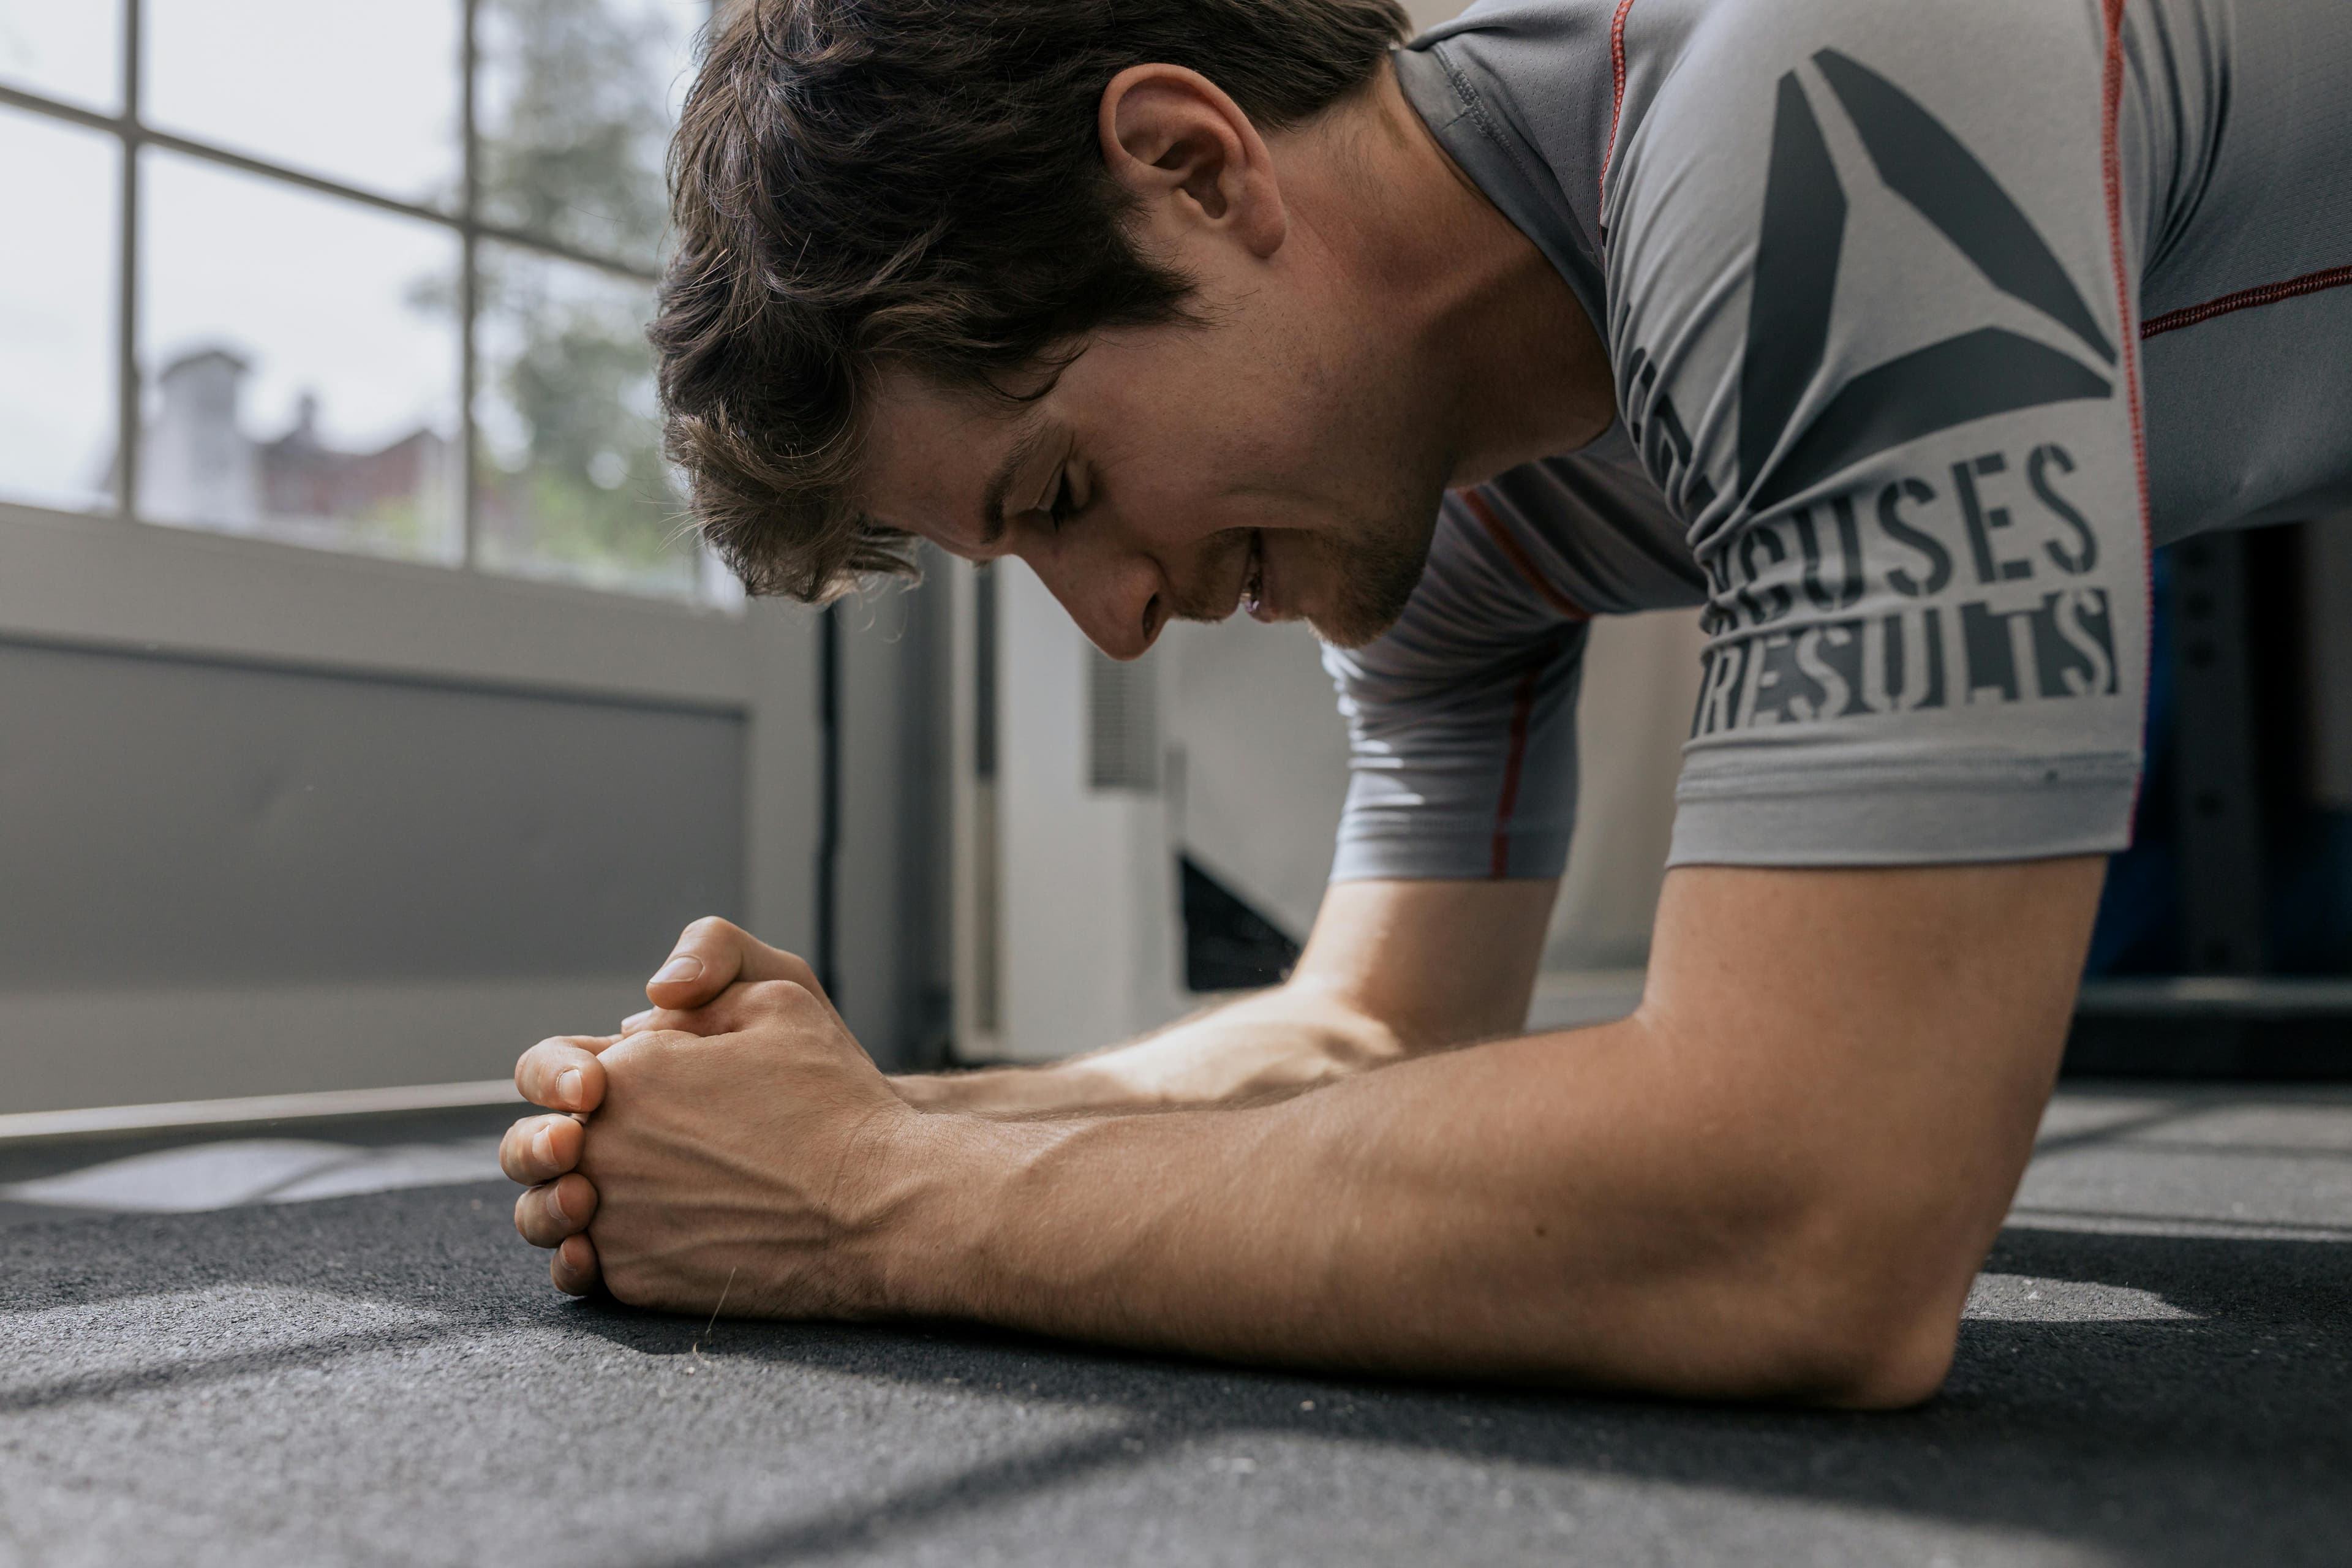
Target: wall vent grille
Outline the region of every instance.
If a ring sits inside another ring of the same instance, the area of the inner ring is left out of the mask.
[[[1091,789],[1158,794],[1161,780],[1161,753],[1156,661],[1149,656],[1132,662],[1116,662],[1091,647],[1088,650],[1088,784]]]

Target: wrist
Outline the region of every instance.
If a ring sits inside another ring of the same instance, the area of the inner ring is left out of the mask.
[[[1026,1145],[1051,1132],[1045,1124],[1005,1122],[952,1110],[904,1113],[894,1128],[890,1141],[876,1152],[887,1173],[887,1194],[872,1231],[874,1241],[863,1294],[871,1316],[968,1318],[983,1316],[988,1234],[1002,1216],[1003,1192],[1025,1162]]]

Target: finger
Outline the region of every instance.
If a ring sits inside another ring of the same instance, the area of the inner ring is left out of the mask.
[[[509,1179],[527,1185],[546,1182],[576,1168],[584,1139],[582,1124],[571,1115],[558,1114],[520,1119],[511,1126],[502,1139],[499,1152],[500,1166]]]
[[[583,1296],[593,1292],[599,1281],[599,1268],[593,1244],[585,1234],[568,1237],[552,1250],[550,1268],[551,1282],[558,1289],[573,1296]]]
[[[708,1037],[739,1032],[778,1018],[790,1022],[821,1021],[836,1026],[840,1022],[820,993],[794,982],[781,980],[741,984],[730,987],[709,1005],[690,1010],[656,1009],[642,1032],[664,1029]]]
[[[730,987],[709,1006],[688,1009],[648,1008],[625,1020],[621,1039],[631,1039],[646,1034],[674,1032],[707,1037],[736,1031],[751,1014],[738,999],[746,987],[742,984]]]
[[[593,1037],[561,1037],[541,1041],[523,1053],[518,1062],[515,1077],[516,1087],[527,1101],[559,1110],[583,1112],[594,1110],[604,1095],[604,1071],[596,1055],[613,1043],[611,1039]]]
[[[519,1233],[534,1247],[550,1247],[586,1228],[597,1207],[597,1194],[593,1185],[584,1177],[573,1172],[544,1184],[529,1188],[517,1198],[514,1221]]]
[[[620,1039],[627,1039],[642,1034],[668,1031],[696,1033],[718,1032],[701,1026],[706,1010],[701,1008],[678,1009],[663,1007],[645,1009],[624,1020]]]
[[[787,980],[821,993],[812,968],[796,955],[769,946],[725,920],[709,916],[688,926],[666,962],[647,983],[646,996],[657,1008],[689,1009],[708,1005],[738,981]]]

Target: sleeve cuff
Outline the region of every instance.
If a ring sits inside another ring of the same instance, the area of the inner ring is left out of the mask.
[[[1374,825],[1350,825],[1341,832],[1330,878],[1333,882],[1370,879],[1510,879],[1555,878],[1562,874],[1568,857],[1570,836],[1567,832],[1537,828],[1496,834],[1491,826],[1477,829],[1400,826],[1385,829]]]
[[[1989,862],[2112,853],[2128,847],[2140,772],[2133,756],[2097,756],[2045,763],[2003,759],[1974,773],[1890,777],[1874,769],[1833,769],[1816,773],[1708,779],[1685,777],[1677,789],[1678,810],[1667,863],[1823,867]]]

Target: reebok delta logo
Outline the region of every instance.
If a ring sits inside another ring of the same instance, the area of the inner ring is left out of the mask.
[[[1709,588],[1702,626],[1710,638],[1692,737],[1969,707],[2116,698],[2123,689],[2119,606],[2098,574],[2105,516],[2084,489],[2079,429],[2012,432],[1989,449],[1916,453],[1901,471],[1832,489],[1824,482],[1875,456],[2000,413],[2115,396],[2120,355],[2050,246],[1982,163],[1915,99],[1845,54],[1823,47],[1809,58],[1821,81],[1779,77],[1738,383],[1735,504],[1724,509],[1655,360],[1636,344],[1623,359],[1622,406],[1643,464],[1692,527],[1688,540]],[[1885,188],[1925,221],[1921,242],[1947,244],[1988,287],[2048,321],[2058,346],[1988,321],[1860,369],[1809,405],[1828,364],[1842,263],[1853,233],[1847,195],[1817,112],[1841,112]]]
[[[1780,78],[1739,391],[1739,489],[1756,513],[1879,451],[1984,416],[2044,404],[2111,395],[2112,381],[2073,356],[1995,326],[1966,331],[1892,360],[1851,378],[1776,457],[1776,449],[1824,359],[1848,205],[1809,97],[1793,70]],[[1823,48],[1811,56],[1886,185],[1927,219],[1999,290],[2050,317],[2111,370],[2117,355],[2051,249],[1989,172],[1936,118],[1892,83],[1837,50]]]

